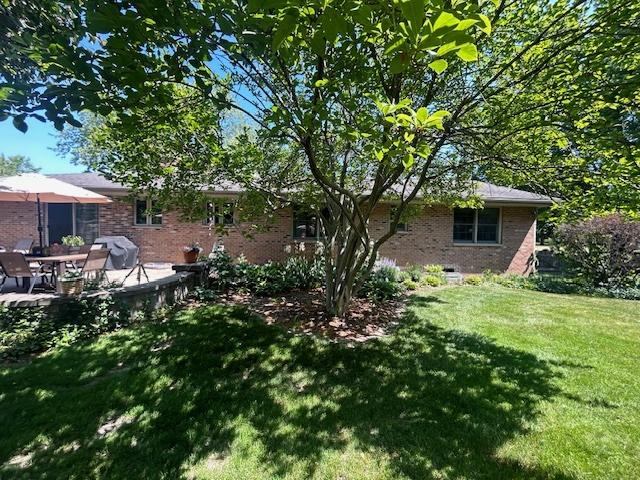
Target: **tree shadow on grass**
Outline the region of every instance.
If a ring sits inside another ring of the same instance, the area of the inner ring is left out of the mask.
[[[326,450],[341,450],[349,444],[385,455],[394,476],[413,478],[569,478],[561,474],[500,459],[495,453],[506,441],[526,431],[526,425],[535,419],[539,403],[560,394],[553,382],[557,369],[528,353],[500,346],[481,336],[439,328],[408,313],[405,324],[391,337],[355,347],[291,336],[279,328],[267,326],[239,309],[211,307],[183,313],[166,324],[144,326],[76,347],[60,349],[29,364],[0,368],[0,415],[4,432],[0,441],[0,477],[43,478],[47,477],[172,478],[185,475],[187,466],[207,458],[223,458],[240,435],[239,424],[250,424],[262,448],[258,459],[273,478],[304,469],[304,478],[314,474]]]

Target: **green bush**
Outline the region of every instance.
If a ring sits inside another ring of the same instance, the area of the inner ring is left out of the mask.
[[[555,239],[560,257],[573,274],[584,280],[593,287],[604,287],[609,289],[630,288],[635,288],[640,279],[640,221],[627,220],[620,213],[592,218],[578,223],[562,225],[558,230]]]
[[[464,284],[469,285],[478,286],[484,283],[484,278],[480,275],[468,275],[464,277]]]
[[[236,265],[235,267],[232,257],[226,251],[221,248],[216,248],[207,256],[206,261],[210,270],[209,277],[211,286],[216,290],[221,291],[225,291],[234,286],[237,279]]]
[[[435,273],[435,274],[444,272],[444,268],[442,265],[436,264],[429,264],[431,265],[427,265],[424,267],[424,271],[428,273]]]
[[[447,284],[446,280],[443,275],[439,274],[431,273],[424,276],[421,281],[422,284],[428,286],[433,287],[437,287]]]
[[[402,283],[404,287],[408,290],[415,290],[419,287],[419,283],[415,281],[410,278],[406,278]]]
[[[388,275],[389,272],[373,271],[365,282],[358,293],[358,296],[368,298],[377,301],[383,301],[397,298],[403,293],[403,286],[396,277]]]
[[[397,298],[403,293],[402,275],[400,270],[392,260],[381,258],[376,264],[372,272],[370,273],[357,295],[361,297],[368,298],[377,301],[383,301]]]
[[[14,359],[26,354],[39,352],[58,345],[68,345],[101,333],[118,329],[132,322],[130,310],[124,304],[116,302],[112,297],[100,299],[77,299],[59,306],[55,311],[48,310],[43,307],[27,308],[13,308],[0,306],[0,359]]]
[[[403,269],[402,274],[407,276],[408,278],[414,282],[420,282],[423,275],[424,269],[421,265],[409,264]]]
[[[531,279],[522,275],[514,274],[506,274],[502,275],[493,275],[489,281],[485,276],[485,281],[492,282],[502,286],[510,288],[523,289],[532,289],[533,285]]]
[[[294,288],[305,290],[319,287],[323,283],[325,274],[324,267],[324,261],[323,257],[319,256],[311,260],[298,256],[292,256],[285,261],[283,266],[284,270],[284,274],[287,282]]]

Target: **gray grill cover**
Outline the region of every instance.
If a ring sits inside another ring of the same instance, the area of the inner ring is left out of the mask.
[[[104,236],[95,239],[93,244],[105,244],[111,251],[106,263],[105,268],[108,270],[114,270],[118,269],[131,268],[135,266],[138,258],[139,248],[130,240],[124,236]]]

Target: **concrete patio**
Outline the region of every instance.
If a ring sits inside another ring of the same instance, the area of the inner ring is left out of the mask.
[[[38,284],[32,294],[27,293],[21,283],[19,287],[16,287],[15,280],[11,278],[7,280],[0,296],[0,304],[11,305],[26,303],[37,303],[48,300],[52,300],[61,296],[52,291],[46,291],[38,290]],[[158,267],[151,265],[145,266],[145,270],[148,276],[150,282],[141,274],[140,286],[151,283],[170,277],[177,273],[167,264]],[[123,287],[132,287],[138,285],[137,271],[133,272],[125,281],[125,277],[132,270],[128,269],[121,270],[112,270],[106,272],[108,281],[119,284]]]

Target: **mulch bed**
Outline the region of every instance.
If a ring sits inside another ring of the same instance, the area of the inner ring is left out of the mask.
[[[402,299],[377,303],[364,299],[354,298],[349,311],[344,318],[332,317],[324,311],[324,297],[321,289],[311,291],[296,291],[269,297],[254,296],[247,293],[228,293],[219,298],[218,303],[230,305],[243,305],[263,318],[267,324],[275,324],[283,326],[293,332],[300,334],[319,335],[334,340],[341,340],[351,342],[362,342],[384,336],[398,325],[404,311],[404,303]]]

